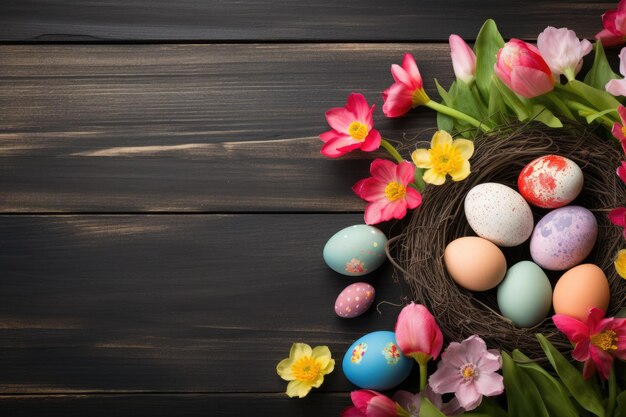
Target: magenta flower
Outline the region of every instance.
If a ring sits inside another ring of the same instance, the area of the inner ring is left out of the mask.
[[[449,43],[451,51],[451,56],[455,77],[468,85],[474,81],[476,64],[476,56],[473,51],[462,38],[455,34],[449,36]]]
[[[619,115],[622,123],[614,123],[611,133],[613,134],[613,136],[622,142],[622,147],[626,153],[626,148],[625,144],[626,138],[626,107],[620,105],[617,109]]]
[[[441,351],[443,343],[443,335],[433,316],[425,306],[411,302],[410,304],[404,307],[398,317],[395,329],[397,343],[404,355],[414,358],[419,364],[424,365],[431,359],[436,359],[439,355]]]
[[[609,220],[615,225],[620,227],[625,228],[624,233],[624,237],[626,240],[626,208],[622,207],[619,207],[612,210],[611,211],[608,216]]]
[[[411,54],[407,53],[404,56],[402,66],[395,64],[392,65],[391,70],[395,83],[383,92],[384,105],[383,106],[383,113],[388,117],[397,117],[405,115],[410,109],[426,103],[430,100],[423,88],[423,81],[421,75],[414,59]]]
[[[351,392],[351,398],[354,405],[344,409],[341,413],[341,417],[398,417],[398,405],[392,400],[383,394],[370,390],[357,390]]]
[[[326,113],[326,119],[332,130],[325,132],[320,135],[321,140],[325,143],[321,149],[321,153],[326,156],[332,158],[341,156],[353,150],[358,149],[368,152],[378,149],[382,139],[380,134],[377,130],[373,128],[373,121],[372,116],[375,106],[369,107],[363,95],[356,93],[352,93],[348,98],[345,107],[329,109]]]
[[[497,54],[497,60],[494,66],[494,70],[499,79],[513,91],[521,96],[527,98],[531,98],[539,96],[553,90],[554,86],[554,79],[551,70],[536,47],[518,39],[512,39],[501,48]]]
[[[604,47],[616,46],[626,41],[626,0],[620,0],[617,10],[610,10],[602,15],[602,21],[604,29],[595,35],[595,38],[600,41]]]
[[[591,377],[597,368],[601,377],[606,380],[608,379],[614,359],[626,360],[626,318],[604,318],[604,311],[594,307],[589,310],[589,314],[586,323],[562,314],[555,314],[552,319],[557,328],[566,335],[571,342],[576,344],[571,356],[577,361],[584,362],[583,376],[587,379]]]
[[[626,161],[621,161],[621,165],[617,168],[616,172],[619,178],[626,184]]]
[[[461,407],[468,411],[472,410],[479,406],[482,400],[482,396],[493,396],[501,394],[504,390],[503,377],[496,372],[501,368],[502,360],[498,351],[492,349],[488,350],[485,343],[480,337],[473,335],[461,342],[452,342],[444,352],[436,370],[429,378],[429,384],[435,393],[441,394],[448,393],[455,393]]]
[[[428,386],[420,393],[413,394],[409,392],[400,390],[394,394],[393,399],[401,408],[407,412],[410,417],[419,417],[419,413],[421,406],[421,402],[423,397],[427,398],[434,406],[447,416],[455,416],[463,412],[463,408],[459,405],[458,401],[455,397],[447,403],[443,404],[441,395],[434,393],[431,388]]]
[[[393,218],[400,219],[406,215],[408,209],[416,208],[422,201],[420,193],[408,185],[414,181],[414,165],[406,161],[396,164],[391,161],[382,159],[375,159],[371,164],[370,169],[371,177],[358,181],[353,187],[353,191],[361,198],[370,203],[366,206],[364,217],[367,224],[374,224],[389,220]]]

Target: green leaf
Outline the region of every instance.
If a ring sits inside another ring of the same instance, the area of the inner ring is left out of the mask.
[[[535,120],[539,121],[543,123],[548,127],[557,128],[563,127],[562,122],[548,109],[544,105],[536,104],[531,107],[531,114],[529,118],[531,120]]]
[[[451,94],[447,91],[445,89],[443,86],[441,86],[437,79],[434,79],[435,85],[440,96],[442,100],[445,105],[450,106],[453,104],[453,98]],[[452,92],[452,87],[454,84],[450,87]]]
[[[542,400],[540,393],[530,377],[523,372],[506,352],[502,352],[504,383],[510,417],[550,417]]]
[[[596,110],[601,111],[609,109],[616,109],[620,104],[620,102],[607,92],[590,86],[578,80],[572,80],[567,83],[564,88],[590,103]]]
[[[426,398],[422,396],[421,401],[419,415],[421,417],[447,417],[439,410]]]
[[[479,120],[485,117],[484,111],[481,110],[482,102],[478,102],[467,84],[460,82],[456,84],[456,92],[453,103],[454,108]]]
[[[451,117],[441,113],[437,113],[437,126],[439,130],[445,130],[449,132],[453,132],[454,128],[454,119]]]
[[[623,391],[622,393],[618,395],[616,399],[617,403],[616,412],[615,416],[618,417],[626,417],[626,391]]]
[[[493,125],[498,125],[502,124],[506,122],[508,113],[506,106],[502,97],[497,88],[493,87],[490,94],[489,99],[488,107],[487,111],[488,119]]]
[[[513,359],[517,361],[526,362],[517,364],[533,381],[537,387],[542,397],[542,399],[550,415],[554,417],[578,417],[578,413],[567,392],[562,384],[536,363],[530,361],[530,359],[518,350],[514,350],[512,354]]]
[[[601,90],[604,90],[608,80],[620,78],[618,74],[614,73],[607,60],[606,55],[601,43],[596,41],[594,49],[594,61],[592,67],[585,77],[584,79],[584,83]]]
[[[477,57],[476,64],[476,70],[475,74],[477,86],[484,101],[488,103],[490,95],[491,78],[494,71],[493,68],[496,61],[497,52],[504,46],[504,41],[497,28],[496,24],[492,19],[488,19],[483,25],[477,37],[474,47],[474,51]]]
[[[599,417],[605,417],[605,412],[600,399],[594,391],[590,384],[585,381],[580,371],[575,367],[541,334],[537,334],[536,336],[540,344],[548,359],[563,383],[570,393],[582,407]]]
[[[495,86],[502,97],[503,100],[509,108],[513,110],[519,120],[522,121],[528,120],[530,116],[530,111],[527,107],[525,103],[499,79],[495,76],[492,77],[493,82],[493,86]]]
[[[617,109],[608,109],[606,110],[590,114],[585,117],[588,124],[590,124],[598,118],[612,112],[617,112]]]
[[[414,180],[416,187],[419,192],[422,192],[425,188],[425,182],[423,179],[423,174],[425,170],[426,169],[420,168],[415,168]]]
[[[492,417],[508,417],[507,412],[500,407],[494,400],[488,397],[483,397],[481,403],[473,412],[479,415],[486,415]],[[464,416],[471,415],[471,413],[465,413]]]

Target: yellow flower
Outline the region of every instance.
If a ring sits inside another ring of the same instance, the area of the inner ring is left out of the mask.
[[[322,383],[325,375],[333,371],[335,363],[331,356],[331,352],[327,346],[318,346],[313,349],[308,345],[303,343],[293,343],[289,355],[289,357],[279,362],[276,368],[278,374],[283,380],[290,381],[287,387],[286,394],[290,397],[296,397],[303,398],[309,393],[312,387],[318,388]]]
[[[435,185],[440,185],[444,183],[446,179],[446,175],[449,174],[453,181],[459,181],[468,177],[470,173],[470,164],[468,160],[472,155],[474,151],[474,145],[470,140],[462,139],[453,140],[449,133],[443,130],[436,132],[433,136],[430,149],[416,149],[411,155],[413,162],[419,168],[426,168],[422,179],[427,183]]]
[[[622,249],[618,251],[617,257],[614,263],[615,268],[617,272],[621,277],[626,279],[626,249]]]

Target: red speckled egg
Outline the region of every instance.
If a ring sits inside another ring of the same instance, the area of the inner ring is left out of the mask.
[[[337,315],[343,318],[354,318],[364,313],[372,305],[375,294],[375,289],[370,284],[362,282],[357,282],[346,287],[338,296],[335,303],[335,311]]]
[[[532,205],[543,208],[557,208],[567,205],[576,198],[582,189],[584,180],[582,171],[578,165],[570,159],[557,155],[546,155],[532,161],[524,167],[518,178],[518,187],[521,195]]]

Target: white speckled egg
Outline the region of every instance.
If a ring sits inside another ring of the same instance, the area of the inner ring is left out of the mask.
[[[582,189],[584,180],[582,170],[573,160],[557,155],[546,155],[532,161],[524,167],[518,178],[518,187],[521,194],[530,204],[543,208],[557,208],[567,205],[576,198]]]
[[[335,303],[335,311],[338,316],[345,318],[354,318],[364,313],[372,305],[375,294],[375,289],[370,284],[362,282],[357,282],[346,287],[338,296]]]
[[[386,259],[385,246],[387,242],[387,238],[382,231],[374,227],[367,225],[361,224],[344,228],[332,236],[326,244],[323,250],[323,257],[328,266],[337,272],[350,276],[359,276],[364,275],[373,271],[382,265]]]
[[[520,194],[511,188],[502,184],[494,183],[484,183],[474,187],[466,194],[464,205],[466,218],[470,226],[477,235],[494,243],[499,246],[510,247],[519,245],[526,241],[532,233],[534,224],[531,210],[528,204]]]
[[[543,268],[550,270],[565,270],[581,263],[590,253],[596,241],[597,235],[597,223],[594,215],[587,209],[577,206],[566,206],[552,211],[543,217],[537,224],[531,238],[530,247],[531,256],[536,263]]]

